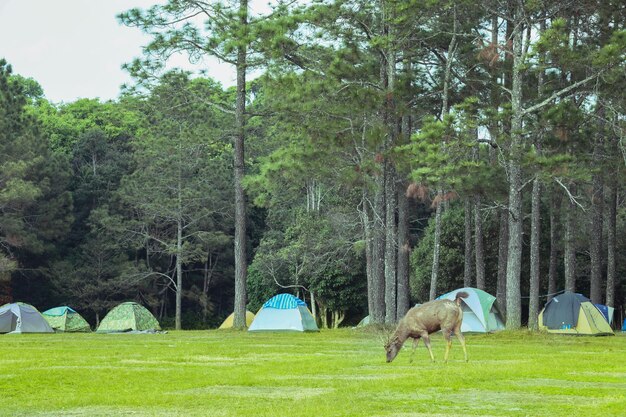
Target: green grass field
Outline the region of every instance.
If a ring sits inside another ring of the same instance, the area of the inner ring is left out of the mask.
[[[454,340],[449,363],[443,364],[444,341],[440,335],[433,335],[433,348],[437,362],[431,363],[424,345],[419,346],[413,363],[409,363],[410,342],[392,364],[386,364],[379,336],[372,332],[346,329],[309,334],[285,333],[247,333],[231,331],[189,331],[150,335],[63,334],[45,335],[0,335],[0,416],[112,416],[372,416],[626,416],[626,337],[573,337],[511,332],[487,335],[466,335],[470,361],[464,363],[461,346]]]

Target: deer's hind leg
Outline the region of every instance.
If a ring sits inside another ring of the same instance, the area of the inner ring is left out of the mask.
[[[443,335],[445,339],[446,343],[444,358],[444,362],[447,363],[450,349],[452,344],[451,339],[451,330],[442,330]]]
[[[461,331],[461,324],[460,324],[455,327],[454,332],[458,339],[461,344],[464,354],[465,363],[466,362],[468,362],[468,356],[466,348],[465,340],[464,336]]]

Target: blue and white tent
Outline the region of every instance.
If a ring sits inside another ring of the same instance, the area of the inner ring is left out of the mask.
[[[250,326],[248,331],[319,331],[314,319],[307,307],[305,302],[290,294],[283,293],[273,297],[266,302],[255,316],[254,320]]]

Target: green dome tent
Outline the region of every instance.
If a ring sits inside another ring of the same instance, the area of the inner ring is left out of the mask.
[[[466,298],[462,298],[461,307],[463,311],[463,320],[461,329],[462,333],[469,332],[485,333],[505,329],[504,322],[495,304],[496,297],[480,289],[469,287],[454,290],[440,296],[436,299],[446,299],[454,301],[457,293],[462,291],[470,295]]]
[[[42,313],[43,316],[51,327],[57,332],[90,332],[91,330],[89,323],[78,313],[70,307],[66,306],[62,306],[58,307],[52,308]]]
[[[0,333],[53,333],[54,331],[36,308],[29,304],[18,302],[19,303],[6,304],[0,307]]]
[[[161,330],[160,326],[156,318],[144,307],[134,302],[125,302],[112,309],[104,318],[97,329],[97,333],[114,333],[134,331],[148,331]]]

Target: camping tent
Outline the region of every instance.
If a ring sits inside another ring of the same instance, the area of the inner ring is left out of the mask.
[[[228,316],[220,326],[219,329],[225,329],[232,328],[234,323],[234,313],[233,313]],[[252,312],[248,311],[246,311],[246,327],[250,327],[251,324],[255,317],[255,316]]]
[[[461,330],[463,333],[468,332],[476,332],[483,333],[501,330],[505,328],[503,320],[495,304],[496,298],[485,291],[476,288],[466,287],[449,292],[438,297],[438,299],[446,299],[454,301],[457,293],[463,291],[467,293],[468,297],[462,299],[461,306],[463,313],[463,320]]]
[[[594,304],[603,315],[606,319],[608,321],[609,325],[613,325],[612,324],[614,313],[614,308],[612,307],[600,304]]]
[[[367,315],[357,324],[356,328],[364,327],[370,324],[370,317],[371,316]]]
[[[161,330],[160,326],[156,318],[144,307],[134,302],[125,302],[115,307],[104,317],[97,330],[98,333],[109,333],[135,331],[140,331]]]
[[[29,304],[21,303],[4,304],[0,309],[0,333],[53,333],[53,330],[38,310]]]
[[[358,328],[368,326],[370,323],[370,317],[371,316],[367,315],[358,323],[356,327]],[[417,303],[412,307],[418,307],[422,305],[422,303]],[[400,320],[401,318],[401,317],[397,319]]]
[[[43,316],[51,327],[57,332],[90,332],[91,330],[89,323],[78,313],[70,307],[64,306],[49,309],[42,313]]]
[[[307,307],[305,302],[290,294],[283,293],[275,296],[268,300],[262,307],[256,315],[254,320],[250,326],[248,331],[269,331],[273,330],[282,331],[319,331],[314,319]]]
[[[539,325],[541,329],[546,330],[551,333],[582,335],[612,335],[614,334],[606,319],[598,309],[591,303],[589,299],[580,294],[566,291],[549,301],[539,315]]]

